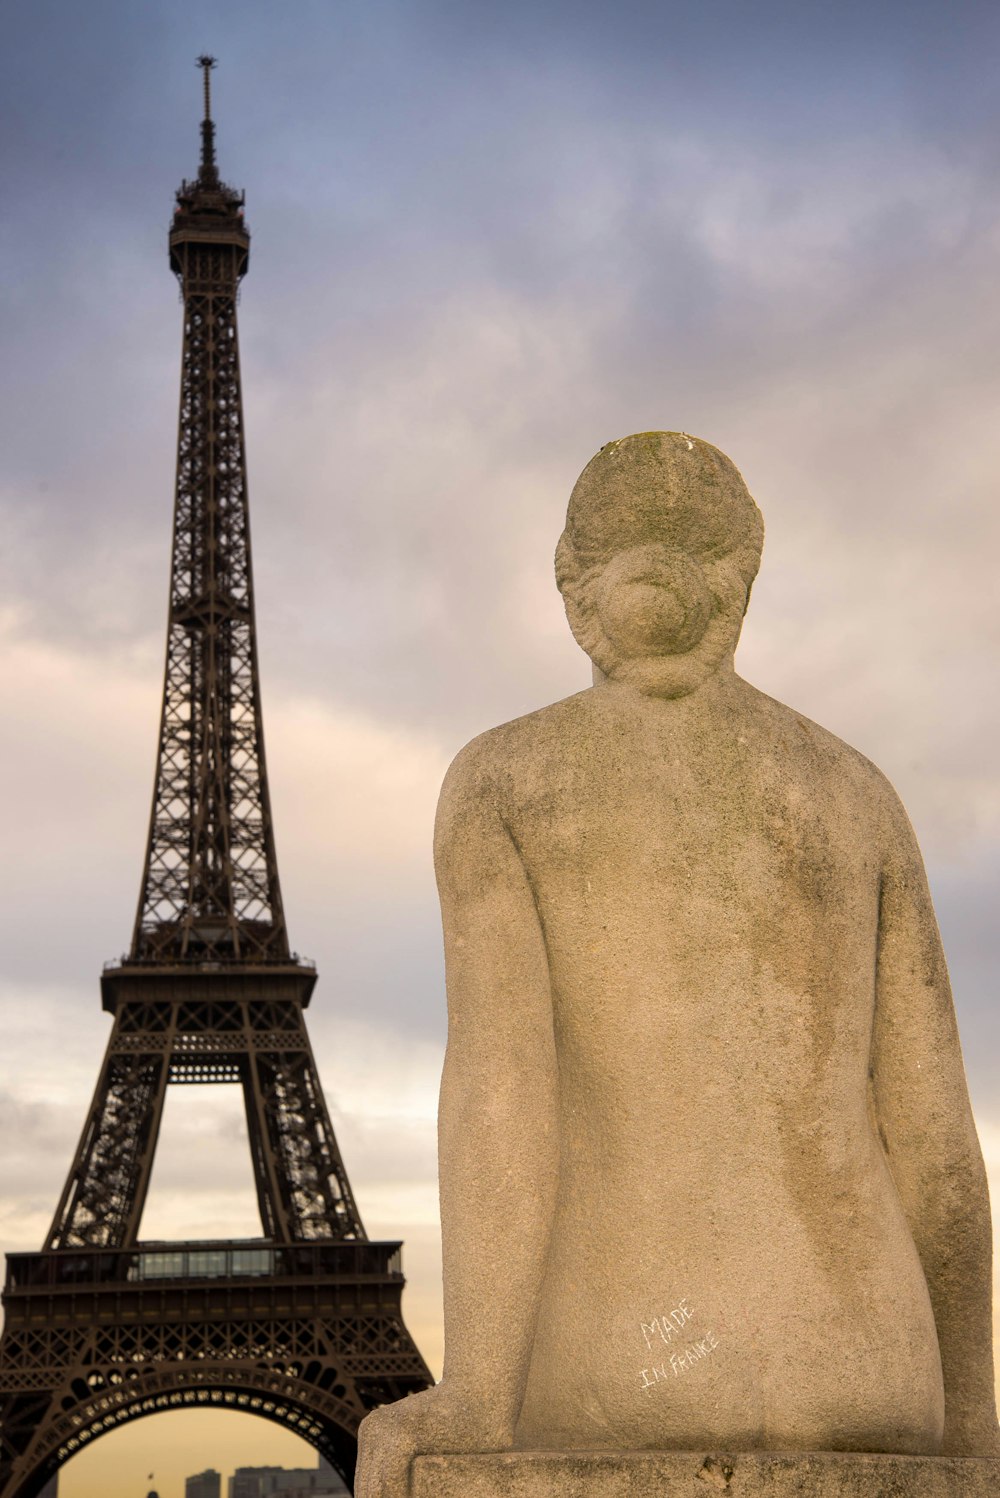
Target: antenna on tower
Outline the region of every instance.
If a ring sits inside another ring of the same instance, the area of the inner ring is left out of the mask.
[[[210,77],[212,69],[216,66],[216,58],[203,53],[197,60],[197,65],[203,70],[204,115],[201,127],[202,144],[200,170],[199,175],[202,181],[216,182],[217,178],[214,139],[215,128],[211,116],[211,90]]]

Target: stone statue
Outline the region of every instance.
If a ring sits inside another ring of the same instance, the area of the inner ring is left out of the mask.
[[[441,792],[435,843],[447,962],[449,1036],[439,1109],[446,1343],[445,1377],[436,1388],[370,1414],[362,1429],[362,1498],[404,1498],[411,1456],[424,1452],[717,1450],[999,1456],[991,1344],[990,1217],[983,1163],[972,1121],[947,976],[919,852],[903,809],[885,777],[857,751],[736,676],[733,657],[762,546],[762,519],[735,466],[713,446],[680,433],[649,432],[607,444],[576,483],[555,563],[571,629],[594,663],[594,687],[478,737],[457,756]]]

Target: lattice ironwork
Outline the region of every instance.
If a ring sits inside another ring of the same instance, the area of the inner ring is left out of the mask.
[[[75,1159],[46,1244],[47,1249],[119,1248],[136,1242],[147,1194],[167,1085],[230,1081],[243,1087],[258,1204],[265,1233],[275,1243],[364,1240],[365,1234],[335,1138],[306,1030],[302,1004],[309,985],[295,969],[267,976],[274,995],[268,1002],[213,998],[213,974],[185,975],[183,999],[123,998],[114,1002],[115,975],[106,981],[115,1007],[115,1021],[103,1067]],[[150,986],[156,991],[156,980],[143,974]]]
[[[195,1404],[240,1409],[277,1421],[310,1440],[350,1482],[355,1468],[357,1425],[369,1408],[428,1386],[431,1377],[401,1318],[399,1244],[368,1243],[337,1144],[307,1035],[304,1015],[315,981],[314,968],[289,953],[281,902],[265,770],[257,665],[236,319],[236,289],[247,268],[249,236],[242,218],[243,198],[218,179],[209,98],[210,59],[204,58],[205,107],[200,175],[178,191],[169,262],[181,281],[184,304],[182,383],[166,672],[152,818],[132,949],[103,973],[103,1003],[115,1020],[88,1117],[43,1252],[9,1256],[0,1357],[0,1498],[33,1498],[64,1461],[105,1432],[135,1417]],[[167,1086],[222,1082],[242,1086],[263,1237],[245,1242],[144,1244],[138,1240]]]

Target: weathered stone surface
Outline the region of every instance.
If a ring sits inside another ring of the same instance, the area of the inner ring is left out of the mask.
[[[644,433],[604,447],[575,485],[556,569],[573,631],[596,665],[593,688],[484,734],[459,754],[442,789],[435,840],[448,980],[449,1028],[439,1127],[445,1290],[446,1374],[439,1387],[370,1416],[362,1428],[362,1498],[402,1498],[413,1453],[602,1450],[869,1451],[928,1456],[1000,1456],[992,1376],[989,1208],[941,947],[915,837],[890,784],[862,754],[736,676],[733,658],[763,539],[761,517],[731,461],[709,445],[679,433]]]
[[[517,1453],[487,1455],[424,1456],[414,1462],[412,1498],[995,1498],[1000,1491],[1000,1460],[813,1453]]]

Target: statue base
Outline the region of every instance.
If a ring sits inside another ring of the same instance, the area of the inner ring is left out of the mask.
[[[411,1477],[411,1498],[718,1498],[861,1498],[997,1498],[1000,1493],[1000,1459],[841,1453],[572,1452],[516,1451],[507,1453],[421,1456],[414,1460]]]

